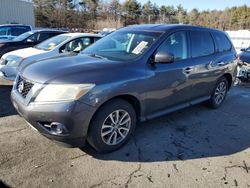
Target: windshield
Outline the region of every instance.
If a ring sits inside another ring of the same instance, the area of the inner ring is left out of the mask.
[[[31,31],[28,32],[26,32],[20,35],[13,39],[13,41],[21,41],[27,38],[33,34],[35,33]]]
[[[59,35],[54,37],[53,37],[33,47],[35,48],[47,51],[49,51],[53,49],[63,42],[72,37],[64,35]]]
[[[135,31],[117,31],[101,39],[95,43],[84,50],[81,52],[84,54],[89,54],[95,56],[103,57],[112,60],[124,61],[125,60],[131,60],[135,59],[143,54],[158,38],[162,33],[157,32]]]
[[[246,52],[250,52],[250,47],[246,49]]]

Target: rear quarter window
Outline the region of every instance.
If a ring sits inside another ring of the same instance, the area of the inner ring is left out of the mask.
[[[191,48],[192,52],[192,56],[193,58],[198,57],[206,56],[214,53],[214,43],[212,37],[210,33],[206,31],[190,31]]]
[[[217,33],[213,32],[212,34],[216,43],[216,50],[217,52],[221,52],[230,51],[232,49],[232,45],[231,43],[225,34],[221,33]]]

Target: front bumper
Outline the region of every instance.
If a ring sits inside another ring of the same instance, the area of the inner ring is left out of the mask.
[[[96,110],[95,108],[79,101],[68,102],[54,103],[39,103],[35,102],[25,103],[23,98],[16,90],[12,90],[11,95],[11,100],[15,108],[22,117],[34,128],[44,136],[61,144],[68,147],[76,147],[84,145],[87,135],[88,127],[91,119]],[[43,125],[52,123],[53,122],[58,122],[64,125],[67,130],[61,134],[57,135],[54,134],[46,127]]]

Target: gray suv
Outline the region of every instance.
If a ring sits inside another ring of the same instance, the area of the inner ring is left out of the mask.
[[[34,63],[22,68],[15,81],[11,94],[12,103],[21,116],[34,128],[48,138],[70,146],[79,146],[84,144],[86,140],[99,152],[109,152],[117,149],[128,141],[135,129],[137,122],[141,122],[167,114],[180,109],[194,105],[205,101],[211,108],[217,108],[221,106],[225,99],[228,91],[234,80],[236,72],[236,52],[225,32],[217,30],[187,25],[137,25],[123,28],[101,39],[91,46],[85,49],[81,55],[49,59]]]

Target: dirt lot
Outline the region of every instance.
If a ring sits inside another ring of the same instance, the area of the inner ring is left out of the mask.
[[[139,125],[133,138],[128,144],[118,151],[109,154],[101,155],[94,152],[90,147],[69,149],[61,147],[48,140],[27,126],[23,119],[19,117],[10,103],[9,96],[11,88],[0,83],[0,179],[4,185],[12,187],[158,187],[238,187],[250,187],[250,87],[233,87],[223,107],[217,110],[212,110],[200,105],[173,113],[167,116]]]

